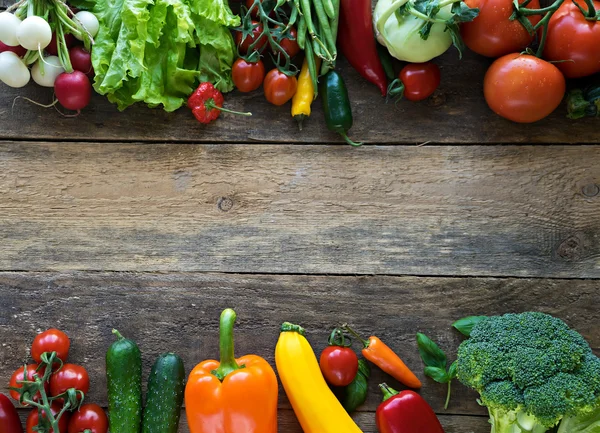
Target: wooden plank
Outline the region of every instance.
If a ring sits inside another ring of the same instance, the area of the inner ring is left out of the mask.
[[[0,273],[0,341],[4,342],[0,356],[0,392],[5,392],[11,372],[26,360],[29,346],[36,333],[53,326],[66,331],[71,339],[70,361],[84,364],[91,376],[90,400],[106,406],[106,391],[104,354],[114,338],[110,331],[115,328],[137,341],[143,354],[145,378],[153,361],[160,352],[174,351],[182,356],[188,373],[201,360],[218,356],[218,317],[223,308],[231,307],[237,310],[236,354],[258,353],[274,365],[274,351],[281,323],[287,321],[303,325],[316,353],[320,353],[332,328],[338,323],[349,322],[364,336],[374,333],[393,348],[424,382],[421,393],[437,412],[455,415],[485,415],[485,410],[476,403],[476,394],[458,383],[453,386],[452,402],[447,412],[443,410],[446,388],[424,377],[415,341],[415,332],[424,332],[439,343],[452,361],[462,337],[450,327],[456,319],[473,314],[495,314],[528,310],[543,311],[560,317],[580,332],[596,349],[600,349],[600,329],[597,325],[600,315],[597,305],[599,290],[597,282],[589,280],[557,280],[454,278],[377,277],[261,276],[221,274],[33,273]],[[373,367],[369,397],[361,411],[374,411],[380,400],[377,384],[384,382],[401,389],[398,383]],[[281,389],[280,407],[290,407]]]
[[[200,126],[186,107],[170,115],[159,109],[150,110],[143,106],[131,108],[121,113],[103,97],[95,95],[90,105],[76,119],[63,117],[53,109],[43,109],[23,100],[14,101],[17,96],[23,96],[42,103],[51,103],[53,96],[52,91],[32,84],[24,89],[12,89],[0,84],[0,138],[41,140],[182,141],[211,143],[236,142],[344,143],[339,137],[325,128],[320,99],[314,105],[314,113],[301,133],[290,116],[290,106],[275,107],[266,102],[261,90],[248,94],[233,93],[227,97],[226,107],[236,110],[253,112],[252,118],[225,114],[216,122],[209,126]],[[443,80],[437,96],[425,102],[415,104],[404,100],[396,106],[392,103],[386,104],[376,88],[361,78],[344,60],[340,60],[340,69],[347,83],[354,113],[354,126],[350,134],[355,140],[367,143],[416,144],[427,142],[447,143],[597,143],[600,138],[595,122],[567,120],[562,105],[551,117],[532,125],[515,124],[493,114],[484,101],[482,88],[483,78],[490,61],[468,52],[461,61],[453,49],[436,61],[441,65]]]
[[[0,144],[0,235],[3,240],[0,270],[216,271],[221,272],[515,276],[600,278],[600,152],[594,147],[485,146],[429,147],[376,146],[361,149],[321,146],[229,145],[39,144],[17,142]]]

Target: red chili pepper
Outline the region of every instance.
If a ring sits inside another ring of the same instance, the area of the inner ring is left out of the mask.
[[[338,44],[342,53],[353,67],[366,79],[376,85],[384,97],[387,92],[387,77],[378,54],[373,28],[372,17],[372,4],[370,0],[341,0],[340,7],[340,20],[338,34]]]
[[[198,121],[204,124],[208,124],[217,119],[220,115],[222,111],[238,115],[251,116],[251,113],[244,113],[230,110],[222,107],[224,100],[222,93],[209,82],[202,82],[189,98],[187,104]]]
[[[418,394],[413,391],[406,390],[399,393],[384,383],[379,385],[384,395],[383,401],[376,410],[376,425],[380,433],[445,433],[437,417],[432,409],[426,401]]]

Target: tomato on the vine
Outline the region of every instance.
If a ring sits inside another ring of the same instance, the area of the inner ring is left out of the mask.
[[[342,387],[350,384],[354,379],[358,371],[358,359],[356,353],[349,347],[338,346],[330,345],[324,349],[321,354],[319,362],[321,371],[327,382],[334,386]]]
[[[263,83],[265,96],[267,100],[274,105],[279,106],[285,104],[293,97],[297,90],[297,80],[295,76],[289,76],[275,68],[267,74]]]
[[[68,428],[68,433],[82,433],[88,429],[91,433],[107,433],[108,429],[108,419],[103,409],[99,406],[95,404],[83,404],[79,410],[73,413],[69,421]]]
[[[259,88],[263,81],[265,76],[265,68],[263,63],[260,59],[256,62],[249,62],[244,59],[240,58],[234,62],[232,69],[232,76],[233,82],[237,89],[242,92],[250,92]]]
[[[252,25],[253,27],[252,34],[247,34],[245,38],[242,31],[236,31],[235,37],[236,45],[238,46],[241,53],[244,54],[248,53],[250,46],[258,40],[258,43],[254,46],[253,51],[261,52],[269,41],[266,35],[262,35],[263,31],[263,26],[260,22],[252,20]]]
[[[478,54],[489,57],[497,57],[524,49],[533,41],[534,35],[530,34],[518,20],[510,20],[514,10],[513,5],[513,0],[464,0],[470,8],[479,8],[479,14],[473,21],[460,24],[461,35],[467,47]],[[540,9],[539,0],[532,0],[526,7],[530,9]],[[541,20],[538,14],[527,18],[533,26]],[[523,4],[524,0],[518,1]]]
[[[513,53],[497,59],[490,67],[486,73],[484,80],[484,93],[485,99],[491,109],[504,118],[521,123],[531,123],[542,119],[554,111],[563,99],[566,87],[564,75],[553,64],[531,55]]]
[[[45,372],[45,368],[43,366],[39,371],[35,372],[39,365],[35,364],[30,364],[26,366],[27,371],[26,375],[26,379],[24,379],[24,367],[18,368],[12,375],[9,384],[10,388],[22,388],[22,384],[17,382],[25,380],[30,381],[34,381],[36,377],[42,378]],[[11,389],[10,394],[14,400],[19,401],[19,392]],[[36,402],[40,400],[41,396],[39,392],[38,392],[33,396],[32,400]],[[44,388],[48,393],[49,386],[48,382],[44,382]]]
[[[289,30],[289,37],[283,38],[278,42],[283,50],[292,58],[300,52],[300,48],[297,42],[297,31],[293,26]]]
[[[87,394],[89,387],[89,377],[87,372],[84,367],[74,364],[69,364],[67,363],[50,377],[50,391],[52,396],[56,396],[65,392],[70,388],[74,388]]]
[[[30,413],[26,421],[26,433],[38,433],[34,429],[38,424],[39,418],[38,409],[33,409]],[[68,428],[69,416],[69,412],[65,412],[58,421],[59,433],[67,433]],[[59,414],[61,407],[57,402],[53,402],[50,407],[51,412],[54,417]],[[51,427],[48,433],[53,433],[54,431]],[[42,416],[46,418],[45,412]]]
[[[432,95],[439,86],[441,79],[441,75],[439,67],[435,63],[429,62],[424,63],[414,63],[406,65],[400,72],[399,78],[404,86],[403,97],[410,101],[420,101],[425,99]]]
[[[67,359],[70,347],[70,341],[67,335],[63,332],[57,329],[51,328],[37,335],[34,339],[31,349],[31,356],[37,363],[41,362],[41,355],[45,352],[57,352],[57,357],[64,362]]]
[[[588,20],[573,1],[577,1],[584,11],[589,10],[584,0],[574,0],[564,2],[549,20],[547,38],[543,52],[543,57],[550,61],[557,61],[556,65],[564,74],[568,78],[577,78],[591,75],[600,72],[600,23],[596,20]],[[600,10],[600,1],[593,1],[596,11]]]

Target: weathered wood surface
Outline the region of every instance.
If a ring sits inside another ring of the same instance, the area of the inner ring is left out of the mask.
[[[26,89],[12,89],[0,84],[0,139],[124,141],[182,141],[212,143],[230,142],[344,143],[339,137],[327,130],[324,123],[320,100],[315,101],[313,114],[301,133],[289,114],[290,106],[275,107],[266,102],[261,90],[246,95],[235,92],[226,98],[227,108],[253,112],[252,118],[225,114],[216,122],[207,127],[200,126],[186,107],[170,115],[159,109],[149,109],[142,106],[129,109],[121,113],[102,96],[96,94],[89,105],[78,118],[64,118],[53,109],[40,108],[22,99],[13,104],[16,96],[24,96],[41,103],[51,103],[53,91],[30,84]],[[484,102],[482,86],[484,75],[490,61],[469,53],[460,61],[455,50],[451,50],[437,61],[442,66],[442,84],[436,97],[418,104],[402,101],[395,107],[393,103],[386,104],[376,88],[361,78],[344,60],[340,61],[340,69],[347,83],[354,113],[354,126],[350,132],[353,139],[367,143],[418,144],[426,142],[443,143],[596,143],[600,141],[600,134],[595,122],[567,120],[562,106],[549,118],[533,125],[521,125],[509,122],[492,113]]]
[[[362,148],[319,146],[231,145],[173,145],[12,143],[0,144],[0,236],[3,240],[0,270],[214,271],[219,272],[516,276],[600,278],[600,153],[596,147],[542,146],[434,146],[418,147],[382,146]]]
[[[104,353],[114,339],[111,330],[116,327],[125,335],[137,341],[143,354],[145,378],[157,354],[173,350],[182,356],[188,373],[198,361],[218,356],[218,317],[223,308],[234,307],[238,313],[236,336],[236,354],[257,353],[274,364],[274,350],[282,321],[290,321],[305,326],[308,338],[317,354],[324,348],[330,331],[338,323],[349,322],[365,337],[374,332],[395,350],[424,382],[422,394],[437,412],[450,415],[485,415],[485,411],[475,402],[476,394],[458,383],[454,385],[452,403],[447,411],[442,410],[446,388],[424,377],[415,342],[415,332],[424,332],[436,341],[453,360],[462,337],[450,327],[454,320],[472,314],[492,314],[528,310],[543,311],[560,317],[582,334],[598,352],[600,346],[599,311],[596,305],[600,290],[598,281],[468,278],[362,277],[279,276],[204,274],[56,273],[0,273],[0,298],[2,302],[0,321],[0,392],[6,392],[6,384],[12,372],[27,359],[29,347],[36,333],[51,327],[58,327],[69,334],[72,342],[70,360],[85,365],[91,376],[90,400],[106,406]],[[375,410],[380,400],[376,384],[386,381],[395,388],[401,386],[374,367],[368,400],[360,410],[370,412]],[[281,390],[280,407],[289,408],[289,403]]]

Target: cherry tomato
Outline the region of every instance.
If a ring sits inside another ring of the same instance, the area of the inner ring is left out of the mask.
[[[241,53],[244,54],[248,53],[250,46],[260,37],[260,39],[256,46],[254,47],[253,51],[262,51],[268,42],[268,38],[264,35],[262,37],[259,36],[263,33],[263,28],[262,24],[257,21],[252,21],[252,25],[257,27],[252,30],[252,34],[247,36],[243,39],[243,33],[239,31],[235,33],[235,37],[236,45],[238,46]]]
[[[68,433],[81,433],[89,429],[92,433],[107,433],[108,429],[108,419],[103,409],[99,406],[95,404],[85,404],[77,411],[72,413],[68,426]]]
[[[419,101],[428,98],[439,86],[441,79],[441,75],[439,67],[435,63],[428,62],[426,63],[415,63],[406,65],[400,72],[399,77],[404,85],[404,92],[403,96],[410,101]]]
[[[289,33],[292,39],[288,38],[283,38],[279,43],[283,50],[291,57],[295,56],[300,52],[300,48],[297,42],[297,32],[295,28],[291,26]]]
[[[57,42],[56,37],[56,33],[52,33],[52,38],[50,43],[45,49],[46,52],[51,55],[58,55]],[[67,48],[71,48],[74,45],[76,41],[75,37],[71,34],[65,33],[67,34],[64,34],[65,41]]]
[[[232,79],[237,89],[242,92],[250,92],[259,88],[263,81],[265,76],[265,70],[263,62],[260,60],[254,63],[245,60],[239,57],[235,62],[232,68]]]
[[[84,367],[74,364],[67,363],[63,365],[61,369],[59,370],[50,377],[50,391],[52,396],[56,396],[63,393],[69,389],[74,388],[87,394],[89,387],[89,377],[87,372]]]
[[[30,381],[34,381],[35,377],[42,378],[46,369],[43,366],[39,371],[35,372],[38,366],[37,364],[30,364],[26,366],[27,370],[26,380]],[[19,367],[12,375],[9,383],[9,387],[22,388],[22,384],[17,382],[24,381],[24,367]],[[10,389],[10,395],[14,400],[19,401],[19,392]],[[33,396],[33,401],[38,402],[41,397],[40,392]],[[44,388],[48,393],[49,386],[48,382],[44,382]]]
[[[39,415],[37,409],[33,409],[30,413],[26,421],[26,433],[38,433],[32,429],[38,425]],[[59,433],[67,433],[68,427],[69,416],[69,412],[65,412],[61,417],[58,423]],[[51,413],[55,416],[61,411],[61,407],[57,402],[53,402],[50,406]],[[54,431],[51,427],[48,433],[53,433]],[[45,412],[42,416],[46,418]]]
[[[9,46],[0,41],[0,53],[2,52],[9,51],[13,52],[19,56],[19,57],[23,57],[27,52],[27,49],[26,49],[19,45],[12,47],[14,46]]]
[[[549,21],[547,38],[543,53],[543,57],[547,60],[552,61],[569,60],[555,64],[567,78],[578,78],[594,74],[600,71],[600,22],[593,20],[586,20],[586,18],[572,1],[565,1],[554,14]],[[578,2],[584,10],[588,10],[585,1],[579,0]],[[596,10],[600,10],[600,1],[593,1]]]
[[[480,9],[479,14],[473,21],[460,24],[461,35],[467,47],[478,54],[489,57],[497,57],[524,49],[533,41],[534,35],[530,35],[518,20],[510,20],[513,10],[513,0],[464,0],[469,7]],[[540,8],[539,0],[532,0],[526,7],[534,10]],[[528,17],[533,26],[540,20],[540,15]],[[518,1],[522,4],[524,0]]]
[[[22,425],[17,411],[13,404],[7,396],[3,394],[0,394],[0,432],[5,433],[23,433]]]
[[[297,89],[297,80],[295,76],[288,76],[277,69],[272,69],[266,76],[263,85],[266,99],[271,103],[277,106],[287,103],[294,95]]]
[[[564,96],[566,86],[564,77],[557,67],[550,63],[531,55],[522,55],[518,53],[513,53],[497,59],[490,67],[486,73],[484,80],[484,96],[490,108],[499,115],[513,121],[521,123],[531,123],[542,119],[550,114],[557,108]]]
[[[334,346],[328,346],[322,351],[319,362],[321,371],[326,381],[332,385],[341,387],[349,385],[354,379],[358,371],[358,359],[356,354],[350,347]]]
[[[70,341],[67,335],[63,332],[57,329],[51,328],[37,335],[34,339],[31,349],[31,356],[37,363],[41,362],[41,355],[45,352],[57,352],[58,358],[65,362],[68,356],[70,345]]]

